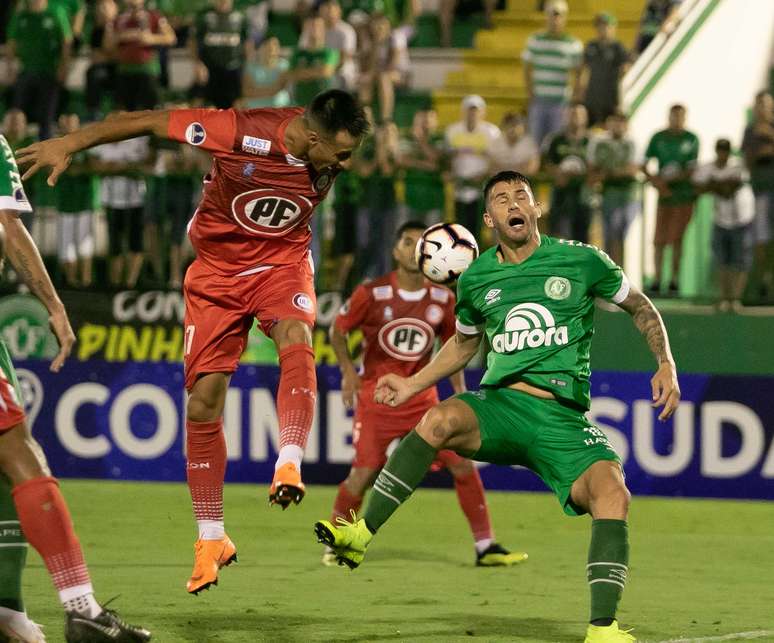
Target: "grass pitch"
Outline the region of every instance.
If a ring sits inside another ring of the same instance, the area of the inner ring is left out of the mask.
[[[163,484],[65,481],[61,484],[72,511],[100,601],[121,594],[114,606],[130,621],[148,626],[159,643],[201,643],[413,641],[425,642],[488,641],[582,642],[588,606],[585,563],[589,532],[589,518],[565,518],[552,495],[488,493],[489,504],[499,542],[529,552],[529,562],[510,569],[478,569],[473,566],[473,548],[467,525],[451,491],[420,490],[375,537],[363,566],[356,570],[322,567],[312,528],[315,519],[329,516],[334,487],[312,487],[303,503],[284,512],[267,506],[265,486],[231,485],[226,486],[227,531],[238,546],[239,563],[221,571],[220,586],[194,597],[185,593],[195,535],[187,487],[181,484]],[[630,579],[618,617],[643,641],[692,640],[742,640],[741,632],[754,632],[758,641],[774,641],[774,508],[771,503],[636,498],[632,508]],[[31,617],[44,625],[51,643],[62,641],[62,615],[52,587],[38,556],[31,550],[25,578],[26,602]]]

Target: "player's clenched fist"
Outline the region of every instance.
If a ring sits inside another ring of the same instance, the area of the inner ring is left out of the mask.
[[[395,374],[386,374],[378,379],[374,397],[375,401],[380,404],[384,404],[390,406],[399,406],[405,402],[416,393],[410,385],[410,378],[406,378]]]

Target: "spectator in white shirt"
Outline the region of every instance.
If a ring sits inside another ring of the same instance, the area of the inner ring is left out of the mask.
[[[495,125],[484,120],[486,113],[486,103],[480,95],[468,95],[461,101],[462,120],[449,126],[445,135],[447,152],[449,156],[450,174],[454,185],[455,201],[455,221],[467,227],[476,237],[480,231],[483,211],[483,203],[481,194],[482,182],[489,173],[490,163],[489,151],[494,143],[501,135],[499,128]]]
[[[340,86],[345,89],[350,90],[354,88],[357,80],[357,67],[355,61],[355,56],[357,48],[357,36],[354,28],[342,19],[342,10],[338,0],[327,0],[319,6],[319,14],[324,20],[326,29],[325,42],[327,47],[338,50],[340,54],[340,62],[337,71],[337,76]]]
[[[144,175],[149,168],[151,156],[148,136],[101,145],[93,149],[93,153],[99,161],[94,163],[97,172],[105,176],[101,183],[102,203],[106,210],[109,240],[109,277],[111,285],[115,287],[123,286],[130,289],[136,286],[143,264],[144,209],[146,189]]]
[[[747,172],[741,162],[731,156],[731,143],[726,139],[719,139],[716,144],[716,159],[712,162],[698,167],[692,177],[699,190],[712,195],[714,202],[713,251],[718,270],[720,296],[719,307],[720,311],[737,310],[741,307],[741,299],[746,283],[751,261],[750,236],[750,225],[755,215],[755,201]]]
[[[495,140],[489,150],[491,165],[490,173],[494,174],[504,170],[514,170],[528,177],[532,176],[538,171],[540,163],[540,151],[533,138],[527,133],[525,116],[515,112],[509,112],[504,115],[500,125],[502,136]]]

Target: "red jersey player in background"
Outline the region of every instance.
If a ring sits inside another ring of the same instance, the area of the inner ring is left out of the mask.
[[[315,317],[316,301],[313,283],[313,268],[309,248],[313,208],[325,198],[339,170],[349,167],[351,156],[369,127],[364,110],[350,94],[335,89],[319,94],[307,108],[270,108],[241,111],[205,109],[158,110],[118,114],[68,135],[32,145],[18,152],[19,163],[30,166],[24,179],[43,167],[51,167],[49,186],[68,167],[72,153],[100,144],[149,134],[193,145],[212,152],[213,164],[205,178],[202,199],[188,227],[196,258],[186,274],[183,289],[186,305],[184,342],[185,386],[188,391],[186,431],[188,481],[199,532],[195,548],[195,564],[186,588],[193,595],[217,582],[219,569],[236,559],[236,548],[224,531],[222,492],[227,461],[222,416],[230,376],[236,369],[254,318],[277,345],[281,373],[277,396],[280,446],[268,500],[283,507],[300,502],[305,490],[300,475],[301,461],[313,418],[317,386],[311,332]]]
[[[444,342],[455,333],[455,296],[449,289],[429,283],[418,269],[414,251],[425,225],[418,222],[408,222],[399,227],[392,255],[398,269],[389,274],[359,286],[337,317],[331,329],[331,342],[342,371],[342,393],[345,406],[351,409],[356,399],[353,434],[355,456],[349,475],[341,484],[334,504],[332,520],[350,517],[350,512],[359,510],[365,494],[386,462],[386,452],[391,442],[408,434],[430,408],[439,403],[437,388],[431,387],[398,408],[385,407],[374,402],[375,385],[379,377],[387,373],[398,373],[407,377],[428,364],[437,336]],[[439,451],[435,469],[446,467],[453,477],[459,503],[470,525],[476,549],[476,564],[480,566],[508,566],[527,560],[527,554],[520,552],[511,553],[495,542],[481,479],[472,461],[447,450]],[[360,374],[349,355],[347,333],[359,327],[363,334],[363,366]],[[464,372],[460,371],[449,377],[456,394],[465,391]],[[322,563],[333,566],[337,557],[327,546]]]

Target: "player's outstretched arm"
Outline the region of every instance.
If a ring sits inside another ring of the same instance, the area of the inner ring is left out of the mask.
[[[660,314],[651,301],[639,290],[632,288],[626,299],[618,305],[631,315],[635,325],[646,340],[650,349],[658,363],[658,370],[651,380],[652,388],[652,406],[657,407],[664,406],[658,418],[663,421],[667,419],[674,413],[680,400],[680,390],[677,378],[676,367],[671,351],[667,332]]]
[[[329,335],[331,344],[338,361],[340,370],[342,377],[342,399],[346,409],[350,409],[354,408],[354,404],[361,386],[361,380],[356,367],[352,360],[347,342],[347,334],[341,332],[334,323],[330,329]]]
[[[96,122],[65,136],[41,141],[20,149],[16,153],[17,163],[28,168],[22,178],[26,180],[45,167],[51,167],[47,182],[50,186],[54,186],[59,176],[69,165],[73,153],[105,143],[129,139],[145,135],[152,135],[168,138],[169,110],[148,110],[136,112],[125,112],[113,115],[102,121]]]
[[[13,267],[32,292],[45,306],[49,313],[49,323],[61,348],[49,367],[54,372],[58,372],[71,352],[75,337],[63,304],[58,296],[36,246],[18,215],[14,211],[0,210],[0,221],[5,232],[5,252]]]
[[[378,403],[394,406],[402,404],[413,396],[435,384],[442,379],[448,377],[464,368],[477,353],[481,340],[481,335],[468,335],[458,332],[450,338],[427,365],[413,376],[406,378],[393,374],[384,375],[378,380],[374,399]]]

